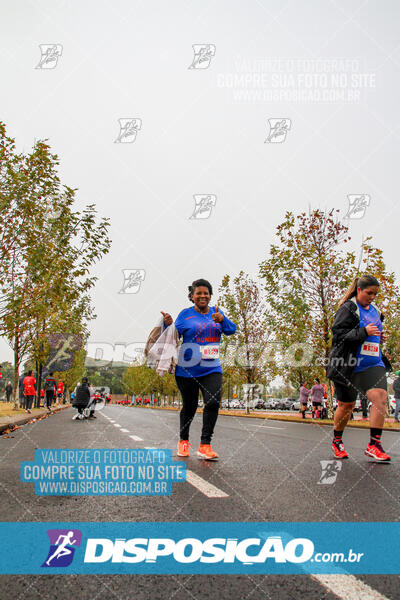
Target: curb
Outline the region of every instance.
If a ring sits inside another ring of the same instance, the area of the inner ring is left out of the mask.
[[[1,417],[1,419],[5,419],[9,418],[11,420],[6,423],[0,423],[0,434],[4,433],[7,429],[11,428],[11,431],[16,427],[24,425],[33,419],[39,419],[45,415],[54,414],[70,407],[72,405],[68,404],[69,405],[63,405],[52,410],[51,414],[45,409],[40,411],[35,414],[32,414],[28,416],[12,417]]]
[[[333,425],[333,420],[318,420],[295,418],[283,415],[259,414],[244,414],[233,411],[220,410],[218,414],[225,416],[232,416],[248,418],[252,418],[275,421],[281,421],[295,423],[299,423],[307,425],[314,425],[332,427]],[[153,406],[127,405],[133,408],[141,408],[145,409],[149,408],[159,410],[179,411],[180,409],[176,407],[169,407],[171,406],[163,407]],[[349,421],[346,427],[351,427],[361,429],[369,429],[369,421],[362,422],[365,424],[358,423],[353,421]],[[384,425],[383,430],[395,432],[400,432],[400,425],[395,428]],[[197,412],[202,413],[203,409],[197,409]]]

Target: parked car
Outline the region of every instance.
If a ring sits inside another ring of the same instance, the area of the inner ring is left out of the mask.
[[[281,404],[284,410],[291,410],[293,403],[296,400],[292,398],[287,398],[282,400]]]
[[[249,409],[255,409],[257,404],[259,401],[259,399],[253,399],[248,402]],[[247,402],[245,402],[244,405],[247,406]]]
[[[265,403],[265,401],[259,398],[256,404],[255,408],[259,410],[262,410],[266,408]]]
[[[277,400],[273,398],[268,398],[265,402],[264,404],[266,409],[275,409],[277,405]]]
[[[238,399],[233,399],[233,400],[229,402],[230,408],[234,408],[239,409],[237,408],[242,408],[242,406]]]
[[[299,411],[301,406],[301,404],[299,400],[297,400],[292,403],[291,409],[295,411]]]
[[[266,408],[269,408],[276,409],[280,402],[280,399],[278,398],[268,398],[266,401]]]

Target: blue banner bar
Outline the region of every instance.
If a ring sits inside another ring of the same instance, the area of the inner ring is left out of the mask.
[[[99,522],[53,523],[5,523],[0,525],[1,546],[0,555],[0,574],[251,574],[399,574],[400,538],[400,523],[291,523],[183,522],[103,523]]]

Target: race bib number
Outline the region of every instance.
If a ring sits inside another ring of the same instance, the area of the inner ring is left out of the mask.
[[[379,355],[379,343],[367,342],[366,342],[362,345],[361,354],[363,354],[361,355],[378,357]]]
[[[203,346],[200,346],[200,351],[203,359],[218,359],[220,356],[220,350],[219,345],[207,345]]]

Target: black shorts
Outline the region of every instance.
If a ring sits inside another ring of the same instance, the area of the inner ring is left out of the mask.
[[[302,402],[301,404],[302,406],[306,406],[309,404],[306,402]]]
[[[322,405],[322,402],[315,402],[313,401],[312,403],[313,407],[317,407]]]
[[[380,365],[376,367],[371,367],[364,371],[352,374],[350,378],[350,385],[347,387],[334,382],[335,394],[338,401],[347,403],[351,403],[355,402],[358,394],[366,395],[367,391],[374,388],[381,389],[387,391],[387,386],[386,369]]]

